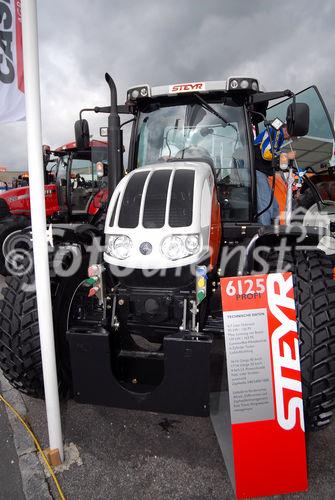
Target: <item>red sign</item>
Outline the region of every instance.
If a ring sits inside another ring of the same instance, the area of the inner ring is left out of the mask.
[[[292,274],[287,272],[265,275],[228,278],[221,278],[222,303],[223,307],[228,376],[236,493],[238,498],[242,498],[280,494],[308,490],[302,391],[298,338]]]

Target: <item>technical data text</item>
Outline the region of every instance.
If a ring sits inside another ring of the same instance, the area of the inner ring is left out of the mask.
[[[240,423],[274,419],[274,401],[273,396],[268,326],[267,309],[261,308],[259,309],[224,312],[224,323],[227,363],[231,417],[232,423]]]

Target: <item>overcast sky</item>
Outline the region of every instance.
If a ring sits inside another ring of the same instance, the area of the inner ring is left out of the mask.
[[[331,0],[283,0],[279,1],[267,0],[140,0],[38,0],[41,93],[43,129],[43,142],[55,147],[73,139],[73,125],[81,108],[108,104],[108,90],[103,75],[107,70],[117,82],[119,103],[124,102],[127,87],[143,83],[153,85],[202,80],[223,80],[230,75],[257,76],[267,90],[282,90],[288,88],[298,91],[314,83],[318,86],[332,115],[335,108],[335,69],[334,58],[335,36],[335,2]],[[25,123],[0,125],[0,164],[12,168],[27,168]],[[104,125],[104,118],[95,117],[90,120],[92,132],[98,137],[98,125]]]

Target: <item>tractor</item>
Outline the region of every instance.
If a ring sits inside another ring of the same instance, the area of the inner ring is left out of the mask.
[[[103,229],[93,221],[82,228],[53,224],[53,234],[64,227],[64,234],[50,249],[51,281],[59,386],[61,396],[75,398],[78,402],[188,415],[208,416],[210,412],[210,394],[223,388],[225,376],[224,333],[220,278],[286,271],[293,273],[299,339],[305,419],[309,429],[325,427],[330,422],[335,404],[335,282],[333,278],[334,252],[324,250],[321,243],[334,236],[335,204],[323,198],[308,173],[327,170],[332,155],[333,129],[323,101],[315,86],[295,95],[291,90],[265,92],[256,78],[230,77],[223,81],[186,83],[162,86],[139,85],[128,89],[125,105],[118,105],[115,81],[106,73],[111,105],[91,111],[108,114],[108,200]],[[31,269],[25,276],[7,278],[0,307],[0,366],[11,384],[32,397],[44,397],[34,273]],[[285,121],[293,139],[284,148],[297,150],[296,164],[290,163],[284,174],[276,156],[272,158],[273,177],[271,202],[284,191],[283,217],[267,227],[258,222],[257,195],[254,137],[262,128],[281,127]],[[290,174],[298,176],[304,190],[312,193],[313,205],[323,217],[323,225],[306,224],[293,214],[298,200],[287,187]],[[127,171],[123,167],[122,125],[131,122],[132,126]],[[75,125],[77,147],[83,147],[89,139],[88,121],[81,118]],[[126,115],[126,121],[121,125],[120,115]]]
[[[107,146],[105,142],[93,140],[86,144],[84,149],[78,149],[76,143],[72,142],[59,147],[52,152],[49,146],[43,146],[43,152],[45,183],[45,199],[47,219],[49,223],[62,222],[87,222],[95,218],[107,196],[107,191],[103,187],[103,182],[106,177],[106,170]],[[30,205],[29,176],[27,172],[18,179],[16,188],[6,191],[0,195],[0,273],[6,275],[11,272],[11,263],[7,256],[19,248],[29,247],[30,235],[28,228],[26,232],[26,237],[22,237],[22,230],[30,227]]]

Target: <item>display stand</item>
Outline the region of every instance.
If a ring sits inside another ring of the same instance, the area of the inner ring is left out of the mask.
[[[229,392],[222,390],[211,394],[211,418],[237,498],[246,498],[273,495],[308,490],[302,391],[296,315],[292,275],[288,273],[272,274],[221,279],[221,289],[224,323],[227,370]]]

